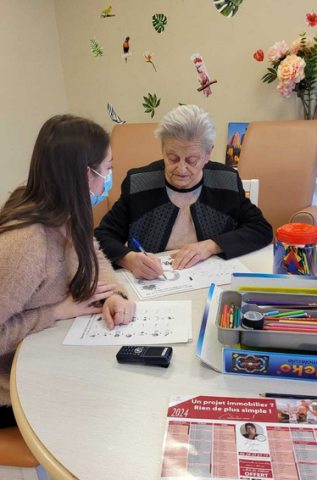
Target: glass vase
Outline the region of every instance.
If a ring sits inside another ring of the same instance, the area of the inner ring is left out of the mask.
[[[311,91],[303,90],[297,92],[297,95],[301,102],[302,109],[304,118],[306,120],[316,119],[317,112],[316,109],[316,99],[314,95],[313,95]]]

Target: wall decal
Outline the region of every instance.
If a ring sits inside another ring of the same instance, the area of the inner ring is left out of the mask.
[[[316,26],[317,24],[317,15],[314,11],[310,13],[307,13],[306,16],[306,20],[308,25],[312,27]]]
[[[262,49],[258,49],[253,55],[253,57],[256,61],[261,62],[264,60],[264,53]]]
[[[113,14],[111,14],[112,10],[112,6],[111,5],[103,9],[100,15],[100,17],[104,18],[116,16]]]
[[[227,17],[231,17],[235,15],[238,11],[239,7],[243,1],[244,0],[213,0],[214,5],[218,11],[218,12]]]
[[[129,56],[132,54],[129,52],[130,48],[130,43],[129,45],[130,38],[131,37],[127,36],[124,41],[123,44],[123,53],[122,57],[123,57],[126,63],[127,63],[128,56]]]
[[[167,23],[167,17],[163,14],[156,14],[152,16],[152,22],[153,26],[158,33],[159,33],[163,32]]]
[[[144,53],[144,57],[146,62],[152,64],[153,68],[154,68],[155,72],[157,72],[156,68],[153,62],[153,53],[148,52],[150,51],[145,51]]]
[[[217,83],[217,80],[210,80],[210,78],[206,68],[205,64],[201,55],[197,53],[198,54],[193,54],[190,58],[193,62],[195,66],[197,73],[197,77],[200,84],[200,87],[196,90],[200,92],[202,91],[205,96],[207,97],[212,94],[210,86],[215,83]]]
[[[107,105],[107,110],[110,117],[112,121],[118,124],[122,124],[126,123],[126,121],[121,119],[117,113],[116,112],[112,105],[108,102]]]
[[[90,39],[90,49],[95,58],[103,56],[104,52],[104,49],[99,43],[96,39]]]
[[[145,102],[141,104],[145,107],[145,113],[149,113],[151,114],[151,118],[153,118],[155,113],[155,109],[160,105],[160,99],[158,99],[156,94],[154,93],[153,95],[149,93],[148,92],[148,97],[144,96],[143,97],[143,98]]]

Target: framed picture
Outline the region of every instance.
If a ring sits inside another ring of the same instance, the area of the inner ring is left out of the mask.
[[[237,169],[238,167],[241,148],[246,131],[249,124],[248,122],[228,122],[228,132],[226,150],[226,159],[225,164]]]

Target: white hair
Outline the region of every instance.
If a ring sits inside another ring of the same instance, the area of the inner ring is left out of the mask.
[[[164,144],[165,140],[170,138],[185,139],[190,141],[200,137],[203,146],[206,152],[214,145],[216,134],[214,123],[210,114],[196,105],[180,105],[172,110],[164,116],[155,132],[155,136]]]

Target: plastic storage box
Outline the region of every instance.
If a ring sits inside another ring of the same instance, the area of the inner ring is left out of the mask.
[[[233,290],[222,291],[220,295],[216,321],[219,342],[225,345],[232,346],[239,343],[249,347],[268,348],[274,348],[286,350],[317,351],[317,333],[288,332],[272,331],[253,329],[243,327],[243,315],[249,311],[257,311],[263,314],[273,309],[269,302],[277,306],[278,310],[286,313],[290,310],[294,310],[294,306],[287,308],[278,306],[288,303],[309,312],[310,316],[317,317],[317,295],[271,293],[257,292],[240,292]],[[238,327],[224,328],[221,324],[221,317],[225,305],[233,305],[239,308],[241,313],[241,323]],[[268,306],[258,306],[259,298],[263,300],[267,300]]]

